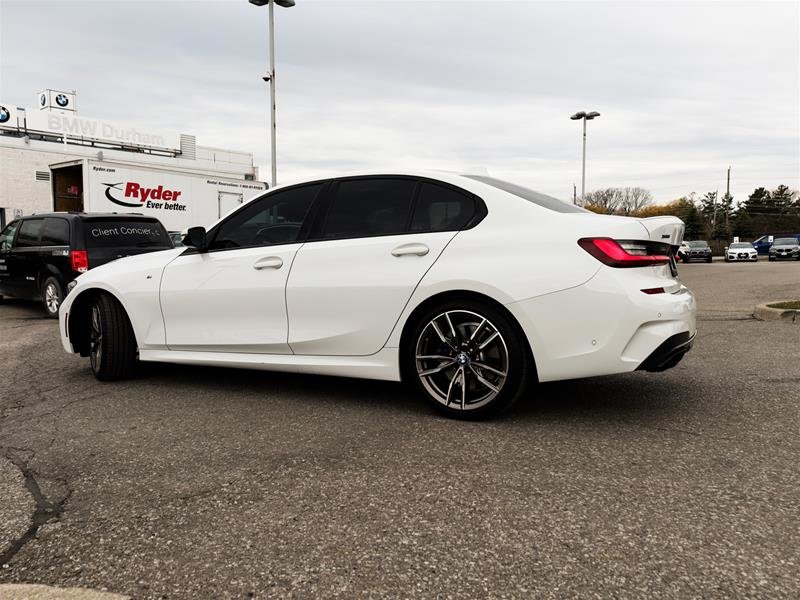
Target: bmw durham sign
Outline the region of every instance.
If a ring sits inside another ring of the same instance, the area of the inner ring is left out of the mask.
[[[58,106],[63,107],[61,108],[66,107],[69,103],[69,98],[64,94],[58,94],[55,99]]]

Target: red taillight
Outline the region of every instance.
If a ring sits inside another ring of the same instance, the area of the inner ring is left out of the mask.
[[[88,258],[87,251],[83,250],[72,250],[70,252],[71,266],[72,270],[81,273],[85,273],[88,269]]]
[[[648,242],[619,241],[608,238],[583,238],[577,241],[581,247],[597,259],[607,265],[618,268],[651,266],[668,264],[670,260],[668,255],[648,253]]]
[[[641,291],[646,294],[650,295],[666,293],[664,288],[662,287],[658,287],[656,288],[650,288],[642,289]]]

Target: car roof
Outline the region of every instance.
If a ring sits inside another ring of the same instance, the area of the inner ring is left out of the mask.
[[[56,217],[81,220],[86,219],[107,218],[107,219],[130,218],[134,218],[138,220],[144,219],[156,221],[156,217],[139,213],[119,213],[113,212],[97,213],[75,212],[50,212],[46,213],[36,213],[20,217],[20,220],[25,219],[52,217]]]

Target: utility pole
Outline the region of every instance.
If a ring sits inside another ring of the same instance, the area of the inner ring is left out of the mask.
[[[730,178],[731,168],[729,165],[727,172],[727,179],[726,196],[730,197]]]
[[[718,188],[715,192],[714,200],[713,204],[712,225],[712,238],[716,225],[717,202],[718,196]]]
[[[575,183],[573,183],[573,204],[576,205],[577,205],[577,188]]]

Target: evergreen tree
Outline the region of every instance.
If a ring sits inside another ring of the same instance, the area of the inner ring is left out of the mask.
[[[773,206],[771,202],[770,192],[763,187],[759,187],[752,192],[744,204],[741,210],[744,216],[771,214]]]
[[[793,197],[792,191],[785,185],[780,185],[770,194],[774,211],[780,214],[785,214],[791,208]]]
[[[713,192],[708,192],[701,198],[699,211],[703,221],[703,237],[707,238],[712,238],[715,230],[715,215],[719,208],[717,198],[718,193],[715,191]]]

